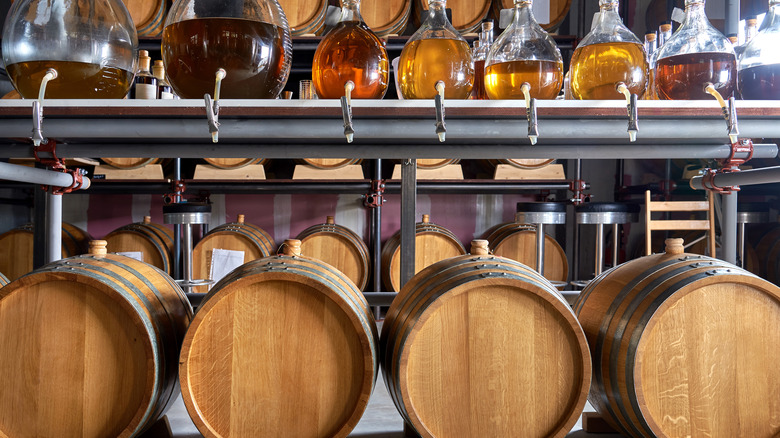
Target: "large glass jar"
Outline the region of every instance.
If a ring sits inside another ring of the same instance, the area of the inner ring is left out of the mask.
[[[553,39],[537,22],[533,16],[531,0],[514,0],[513,21],[496,40],[487,57],[485,75],[486,90],[490,99],[523,99],[524,95],[521,89],[522,84],[527,82],[530,86],[530,96],[539,99],[555,99],[560,92],[563,81],[563,63],[561,53]]]
[[[712,26],[706,16],[704,0],[686,0],[685,17],[680,27],[665,43],[658,52],[655,79],[656,91],[660,99],[678,99],[689,100],[713,99],[704,89],[707,83],[712,83],[716,90],[726,99],[732,96],[736,87],[736,57],[732,43],[720,32]]]
[[[738,62],[738,88],[742,99],[755,100],[769,99],[774,100],[780,100],[780,0],[769,0],[769,9],[756,35],[744,48]]]
[[[619,0],[599,0],[600,11],[591,31],[584,37],[575,50],[571,62],[570,88],[573,99],[625,99],[616,89],[618,83],[623,82],[632,94],[636,94],[641,98],[646,90],[648,78],[648,64],[642,42],[623,24],[618,12]]]
[[[289,75],[292,53],[292,46],[289,27],[283,11],[276,0],[231,0],[216,2],[209,0],[176,0],[167,15],[162,38],[162,56],[170,84],[181,98],[203,99],[204,94],[214,94],[216,73],[221,67],[227,73],[221,84],[220,93],[221,98],[276,98],[286,83]]]
[[[45,98],[123,98],[131,86],[136,69],[137,45],[137,35],[131,16],[121,0],[16,0],[12,5],[5,22],[2,38],[2,53],[7,73],[18,92],[25,98],[37,98],[42,80],[49,68],[57,70],[57,78],[47,84]]]
[[[474,79],[473,57],[468,43],[455,29],[446,17],[446,0],[428,0],[429,7],[426,19],[404,46],[399,60],[399,88],[404,99],[431,99],[438,93],[434,85],[441,80],[445,86],[445,99],[468,99],[472,91]]]
[[[342,13],[340,21],[322,40],[315,51],[312,68],[312,78],[318,97],[328,99],[339,98],[345,94],[345,85],[349,80],[355,85],[350,97],[360,99],[381,99],[387,91],[389,74],[389,62],[386,50],[382,42],[365,23],[360,14],[360,0],[342,0]]]

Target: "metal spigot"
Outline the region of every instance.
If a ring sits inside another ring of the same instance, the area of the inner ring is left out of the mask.
[[[537,144],[538,134],[538,127],[536,107],[536,99],[529,96],[531,87],[529,83],[525,82],[520,86],[525,98],[526,110],[526,115],[528,123],[528,137],[532,145]]]
[[[445,85],[443,81],[436,81],[435,88],[437,92],[435,97],[436,115],[437,120],[436,123],[436,133],[438,136],[440,142],[445,142],[446,128],[444,118],[444,97]]]
[[[345,83],[345,95],[340,98],[343,118],[344,122],[344,134],[348,143],[352,143],[354,135],[354,131],[352,121],[351,98],[351,93],[355,86],[353,81],[350,80]]]
[[[730,141],[733,144],[738,142],[739,133],[737,121],[737,116],[735,102],[735,98],[732,96],[729,100],[728,105],[720,93],[717,91],[712,83],[706,82],[704,88],[704,92],[713,96],[720,104],[724,118],[727,122],[728,134]]]
[[[49,68],[43,77],[41,83],[39,90],[38,99],[33,102],[32,106],[33,126],[31,139],[32,139],[34,146],[38,147],[45,139],[42,133],[43,109],[43,100],[45,95],[46,87],[49,81],[57,78],[58,74],[56,70],[52,68]]]
[[[209,130],[211,134],[213,143],[217,143],[218,141],[219,128],[220,124],[218,120],[219,108],[219,100],[222,80],[226,77],[226,71],[220,67],[216,73],[214,97],[213,99],[206,93],[204,96],[206,107],[206,112]]]
[[[638,129],[638,117],[637,100],[638,98],[636,94],[632,94],[624,82],[618,82],[616,88],[617,91],[625,96],[626,100],[628,117],[629,118],[627,131],[629,135],[630,142],[636,141]]]

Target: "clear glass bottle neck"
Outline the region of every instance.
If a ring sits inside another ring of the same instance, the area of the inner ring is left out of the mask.
[[[758,29],[760,31],[767,28],[775,28],[780,30],[780,0],[771,0],[769,3],[769,8],[763,20]]]
[[[341,17],[340,21],[358,21],[358,22],[362,21],[360,10],[360,0],[342,0],[341,2],[342,6]]]
[[[705,23],[709,26],[709,21],[707,18],[705,10],[705,4],[703,0],[686,0],[685,5],[685,17],[681,26],[688,27],[700,25]]]
[[[533,15],[532,2],[528,0],[515,0],[514,5],[513,14],[513,18],[511,24],[513,26],[519,26],[523,23],[537,22],[536,21]]]

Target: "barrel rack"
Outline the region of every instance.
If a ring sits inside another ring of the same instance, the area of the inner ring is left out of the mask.
[[[780,101],[736,101],[731,127],[724,119],[724,112],[716,101],[639,101],[634,112],[638,129],[636,142],[628,141],[629,120],[625,101],[537,101],[535,109],[538,144],[531,146],[526,106],[522,101],[446,101],[440,113],[446,128],[446,142],[440,142],[436,132],[437,111],[432,101],[376,100],[353,101],[350,109],[355,142],[347,143],[344,136],[345,120],[340,102],[333,100],[219,100],[218,120],[211,120],[219,132],[219,143],[213,143],[206,114],[212,109],[199,100],[151,101],[107,100],[49,100],[42,102],[42,121],[37,125],[44,137],[57,140],[52,152],[42,152],[29,141],[34,128],[33,100],[0,101],[0,158],[49,157],[53,152],[60,158],[92,156],[196,158],[211,157],[248,158],[259,156],[273,159],[324,158],[401,159],[401,279],[405,283],[414,273],[414,230],[417,192],[429,184],[416,182],[416,158],[452,158],[469,159],[502,158],[611,159],[722,159],[724,168],[732,168],[740,159],[777,157],[779,147],[770,140],[780,138]],[[733,264],[736,260],[736,191],[725,191],[723,198],[723,258]],[[57,221],[61,219],[61,196],[48,194],[46,226],[58,230]],[[741,138],[756,140],[749,149],[729,139],[729,128]],[[0,178],[28,182],[41,182],[18,177],[17,172],[0,169]],[[567,189],[567,185],[529,182],[527,188]],[[777,172],[765,172],[759,183],[780,180]],[[56,233],[50,233],[47,249],[59,248]],[[523,188],[493,184],[497,192]],[[262,184],[242,184],[246,189],[262,191]],[[390,297],[375,291],[375,299],[385,303]],[[740,172],[731,172],[731,185]],[[757,183],[753,174],[745,183]],[[466,188],[451,186],[452,191]]]

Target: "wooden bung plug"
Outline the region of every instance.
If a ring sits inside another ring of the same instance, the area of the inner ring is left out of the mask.
[[[335,224],[335,221],[333,216],[326,216],[326,224]]]
[[[684,253],[685,250],[684,245],[684,240],[680,238],[670,238],[665,240],[665,253],[669,255],[678,255]]]
[[[422,223],[429,223],[429,215],[427,214],[423,214],[422,217]]]
[[[476,239],[471,241],[471,249],[470,253],[473,255],[488,255],[489,253],[488,245],[488,241],[483,239]]]
[[[143,219],[142,223],[145,224],[150,224],[151,222],[151,217],[149,216],[144,216]]]
[[[108,242],[105,240],[91,240],[89,243],[89,255],[106,255],[107,251],[106,247]]]
[[[288,256],[301,256],[301,241],[297,239],[286,239],[282,246],[282,251],[283,255]]]
[[[237,215],[237,223],[242,224],[243,224],[245,220],[245,216],[244,214],[241,214]]]

